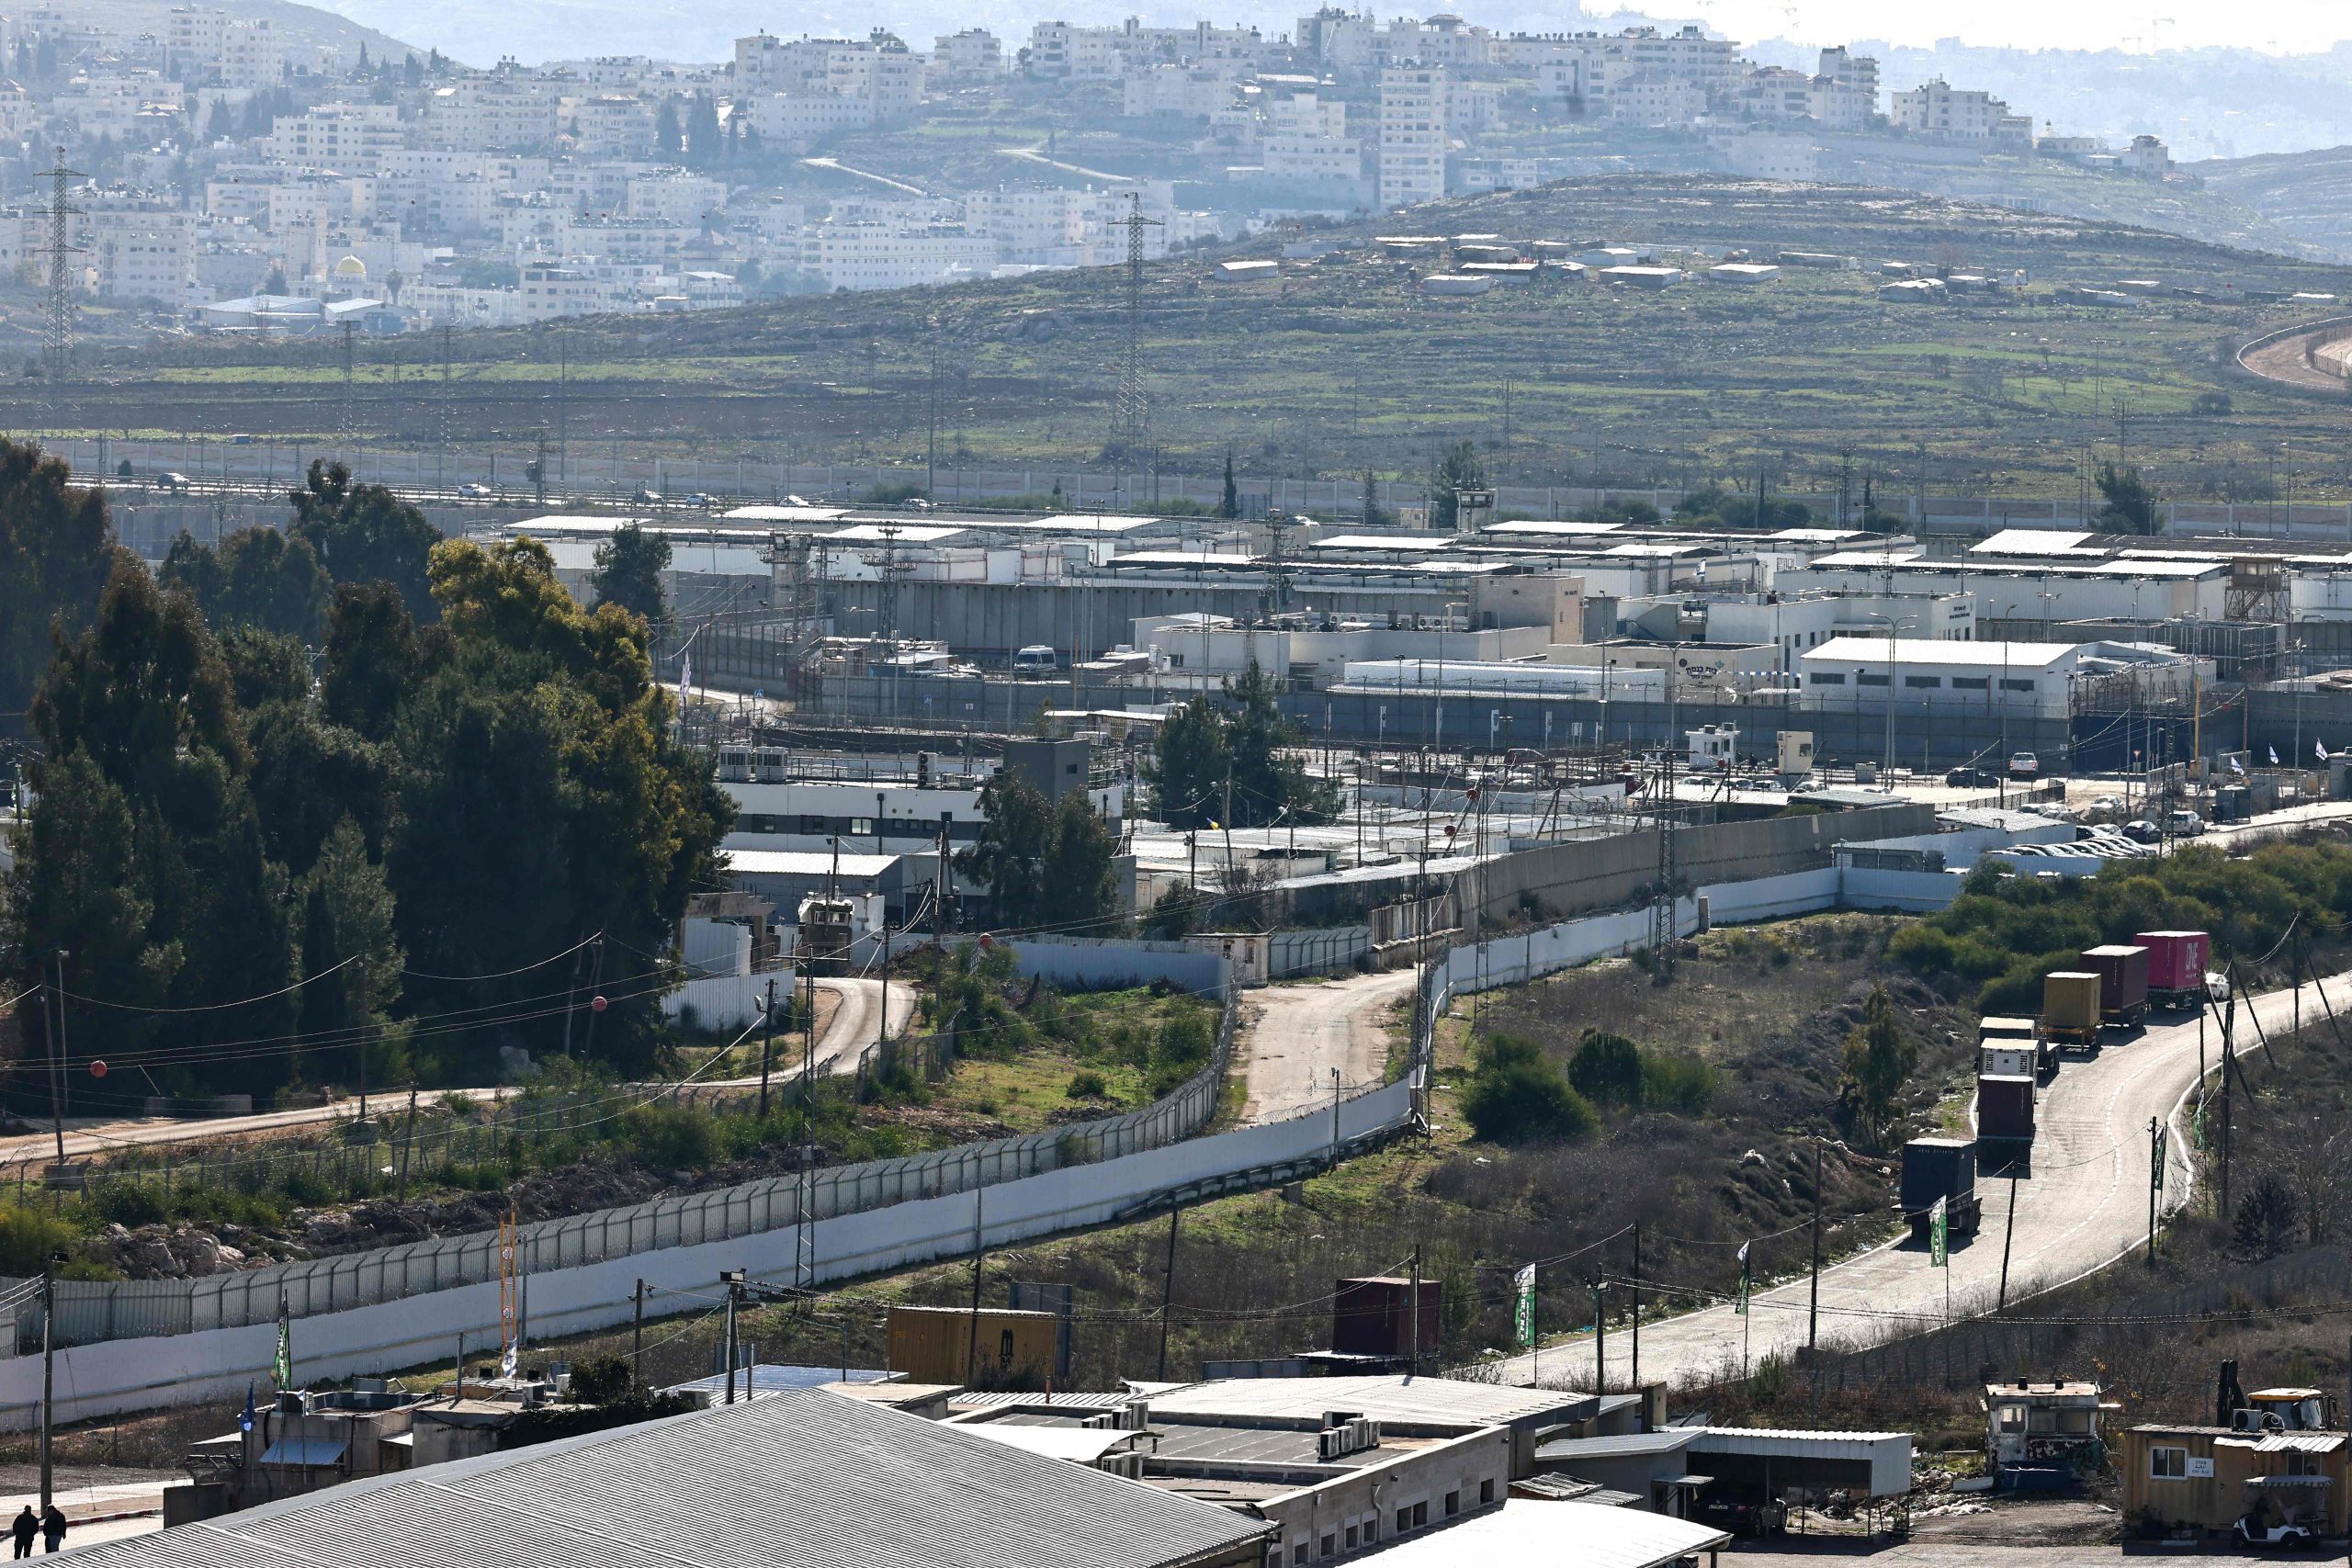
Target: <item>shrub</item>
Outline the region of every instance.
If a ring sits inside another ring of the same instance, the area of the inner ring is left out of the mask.
[[[574,1401],[594,1404],[605,1404],[626,1397],[631,1393],[634,1382],[630,1363],[620,1356],[614,1355],[587,1359],[574,1364],[571,1371],[570,1391]]]
[[[1491,1033],[1479,1040],[1476,1067],[1462,1095],[1462,1111],[1478,1137],[1498,1143],[1579,1139],[1591,1135],[1599,1122],[1589,1103],[1581,1096],[1532,1040]]]
[[[1713,1066],[1695,1055],[1682,1052],[1645,1052],[1641,1058],[1642,1100],[1647,1107],[1696,1116],[1708,1108],[1717,1086],[1718,1075]]]
[[[1619,1034],[1588,1029],[1568,1065],[1567,1079],[1577,1091],[1597,1106],[1633,1107],[1642,1102],[1644,1085],[1643,1055],[1633,1042]]]
[[[78,1238],[74,1228],[64,1221],[11,1202],[0,1202],[0,1272],[17,1277],[39,1275],[51,1255],[67,1251]]]
[[[1068,1098],[1074,1100],[1100,1100],[1105,1098],[1108,1092],[1106,1080],[1101,1072],[1091,1069],[1081,1069],[1071,1076],[1066,1092]]]

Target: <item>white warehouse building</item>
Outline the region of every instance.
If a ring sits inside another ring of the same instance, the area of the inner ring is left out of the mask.
[[[1883,711],[1891,690],[1898,705],[1972,714],[2005,713],[2019,718],[2064,719],[2071,713],[2075,690],[2086,680],[2126,676],[2146,698],[2188,697],[2196,684],[2211,684],[2215,674],[2211,660],[2185,656],[2158,646],[2140,643],[1962,642],[1878,637],[1843,637],[1809,650],[1801,659],[1804,706],[1818,711]]]

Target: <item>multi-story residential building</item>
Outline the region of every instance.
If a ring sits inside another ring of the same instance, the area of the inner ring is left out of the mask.
[[[165,73],[191,85],[254,88],[277,85],[286,74],[290,57],[288,41],[266,18],[243,19],[209,7],[178,6],[167,15],[164,35]]]
[[[1699,82],[1645,71],[1637,71],[1611,82],[1605,98],[1607,118],[1614,123],[1645,126],[1685,126],[1706,113],[1709,101],[1706,88]]]
[[[1773,121],[1792,121],[1812,118],[1815,79],[1799,71],[1770,66],[1754,68],[1736,84],[1736,99],[1740,115],[1747,118]]]
[[[1890,118],[1896,129],[1954,141],[2031,144],[2032,130],[2030,117],[2013,113],[2005,101],[1984,91],[1953,89],[1939,76],[1911,90],[1892,95]]]
[[[1880,72],[1877,61],[1871,57],[1853,55],[1846,46],[1832,46],[1820,50],[1815,73],[1817,78],[1850,85],[1861,93],[1874,114],[1880,86]]]
[[[910,228],[884,222],[828,222],[815,226],[802,243],[801,265],[837,290],[912,287],[960,276],[986,276],[997,263],[996,242],[948,224]]]
[[[595,254],[618,260],[658,263],[669,259],[693,242],[702,231],[699,223],[671,223],[655,220],[559,213],[554,227],[557,247],[563,254]]]
[[[582,157],[650,158],[655,151],[657,109],[643,98],[634,95],[602,93],[567,101],[558,113],[568,127],[575,152]]]
[[[152,301],[177,310],[198,302],[194,292],[195,215],[166,199],[148,195],[85,194],[76,199],[85,211],[74,225],[93,289],[99,298],[126,302]]]
[[[2152,134],[2135,135],[2129,148],[2118,154],[2118,166],[2124,172],[2144,178],[2162,180],[2174,167],[2166,143]]]
[[[441,146],[473,150],[523,152],[547,147],[557,136],[561,93],[559,84],[537,76],[503,70],[467,77],[434,91],[425,98],[424,127],[426,137]]]
[[[649,220],[666,224],[700,228],[707,216],[725,208],[728,192],[726,182],[680,171],[669,171],[629,180],[628,187],[627,210],[630,218]]]
[[[1110,28],[1075,27],[1066,21],[1042,21],[1033,26],[1030,44],[1023,53],[1023,65],[1028,75],[1055,79],[1107,80],[1119,75],[1123,62],[1120,50],[1121,29]]]
[[[766,93],[751,100],[751,123],[764,148],[775,152],[802,153],[822,140],[847,130],[866,128],[871,122],[871,111],[863,101],[825,93]]]
[[[1005,73],[1006,62],[1001,39],[984,28],[972,28],[935,38],[930,62],[930,80],[944,85],[967,85],[993,83]]]
[[[1089,242],[1087,222],[1090,202],[1087,192],[1058,186],[1003,186],[967,193],[963,209],[966,231],[993,242],[1001,259],[1049,265],[1080,265]]]
[[[1381,74],[1377,201],[1385,209],[1439,199],[1444,196],[1451,82],[1444,67],[1430,65],[1393,66]]]
[[[1162,118],[1207,120],[1234,102],[1237,85],[1231,73],[1214,64],[1190,65],[1161,63],[1131,70],[1123,78],[1123,114],[1129,118]]]
[[[1630,72],[1651,73],[1668,80],[1694,83],[1711,91],[1727,88],[1739,74],[1738,45],[1732,40],[1709,37],[1699,26],[1690,25],[1668,35],[1653,28],[1632,28],[1610,41],[1618,50]]]
[[[611,308],[605,288],[591,275],[557,265],[531,265],[521,268],[519,288],[521,318],[526,321],[542,321],[560,317],[590,313]]]
[[[269,156],[277,163],[298,167],[366,173],[374,171],[384,155],[403,146],[404,135],[395,106],[388,104],[334,102],[317,106],[302,113],[276,118],[267,142]]]

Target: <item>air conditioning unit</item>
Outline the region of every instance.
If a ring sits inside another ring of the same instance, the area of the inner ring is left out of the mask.
[[[1149,1427],[1149,1406],[1148,1402],[1136,1399],[1119,1409],[1115,1425],[1120,1429],[1142,1431]]]

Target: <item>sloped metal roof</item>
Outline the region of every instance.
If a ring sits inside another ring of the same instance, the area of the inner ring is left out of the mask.
[[[1216,1506],[820,1390],[807,1391],[362,1482],[134,1540],[94,1545],[77,1554],[86,1562],[125,1568],[410,1568],[427,1562],[495,1562],[502,1568],[1180,1568],[1261,1538],[1270,1528]]]

